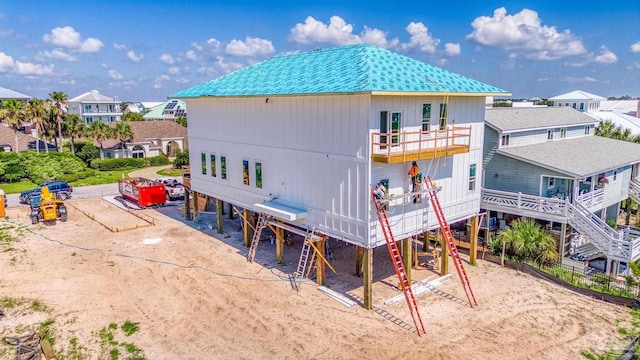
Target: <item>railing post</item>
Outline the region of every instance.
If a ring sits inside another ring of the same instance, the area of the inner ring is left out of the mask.
[[[521,199],[522,193],[520,192],[518,192],[517,203],[517,208],[521,208]]]

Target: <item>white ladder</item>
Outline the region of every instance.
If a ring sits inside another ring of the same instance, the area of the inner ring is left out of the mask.
[[[253,262],[256,253],[257,247],[260,241],[261,233],[267,223],[267,218],[268,216],[264,213],[260,213],[260,214],[255,227],[251,243],[247,257],[248,262]]]
[[[308,263],[310,250],[311,250],[311,244],[310,242],[312,238],[315,231],[315,227],[308,230],[306,236],[304,240],[300,257],[298,267],[296,273],[296,277],[300,278],[305,275],[305,271]]]

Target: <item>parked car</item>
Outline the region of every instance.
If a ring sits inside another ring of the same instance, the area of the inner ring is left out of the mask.
[[[31,190],[23,191],[19,197],[20,203],[29,204],[31,196],[40,196],[41,190],[42,187],[47,186],[50,192],[55,194],[58,199],[63,200],[70,198],[73,191],[72,187],[68,183],[64,181],[49,181],[51,182],[46,182]]]
[[[155,181],[165,184],[166,194],[167,200],[171,201],[184,198],[184,185],[173,178],[156,178]]]

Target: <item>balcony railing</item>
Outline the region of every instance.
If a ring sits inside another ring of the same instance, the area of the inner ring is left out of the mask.
[[[371,151],[372,161],[386,163],[397,163],[436,158],[450,156],[469,152],[471,132],[471,127],[456,126],[452,126],[444,130],[428,131],[406,131],[391,133],[372,133],[371,144]]]
[[[83,109],[83,113],[119,113],[121,112],[119,107],[112,109]]]
[[[591,211],[595,211],[601,209],[604,201],[604,190],[603,188],[597,189],[593,191],[585,193],[576,197],[576,201],[586,208]]]

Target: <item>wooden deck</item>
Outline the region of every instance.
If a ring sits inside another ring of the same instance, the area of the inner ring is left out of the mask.
[[[446,148],[425,149],[409,151],[392,151],[385,153],[372,154],[372,162],[393,164],[394,163],[401,163],[422,160],[427,160],[449,156],[466,153],[469,153],[469,145],[452,145]]]

